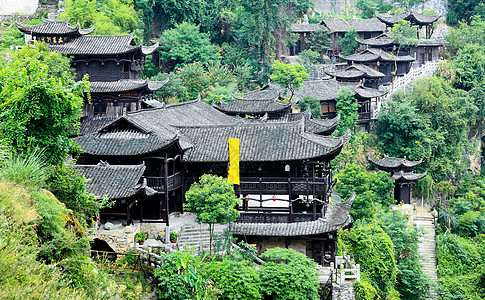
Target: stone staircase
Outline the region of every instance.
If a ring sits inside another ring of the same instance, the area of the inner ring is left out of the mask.
[[[177,240],[177,246],[182,249],[193,249],[197,252],[200,251],[209,250],[210,244],[210,234],[208,230],[208,225],[198,224],[184,224],[181,229],[180,235]],[[227,226],[215,225],[214,231],[214,235],[219,235],[223,233]],[[214,244],[214,237],[213,242]]]
[[[425,273],[430,279],[432,283],[430,294],[430,299],[439,299],[435,289],[438,283],[438,279],[436,267],[435,262],[436,262],[435,243],[436,245],[435,225],[433,221],[433,217],[430,213],[426,212],[420,212],[414,216],[414,220],[413,221],[415,226],[422,229],[424,235],[419,238],[418,251],[423,269]]]

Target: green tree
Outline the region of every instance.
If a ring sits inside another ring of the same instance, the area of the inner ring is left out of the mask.
[[[298,102],[298,107],[301,111],[305,111],[308,109],[310,109],[312,117],[315,118],[320,118],[322,115],[320,102],[317,99],[310,96],[305,96],[303,99]]]
[[[80,24],[81,28],[88,28],[94,25],[95,29],[94,34],[108,35],[109,34],[126,34],[136,30],[138,23],[138,15],[134,8],[133,0],[108,0],[104,1],[90,0],[66,0],[66,9],[59,18],[63,20],[70,18],[70,22]]]
[[[458,51],[457,56],[454,57],[453,62],[453,67],[455,75],[453,82],[453,85],[457,88],[463,89],[467,91],[484,82],[485,80],[485,45],[472,44],[466,44],[463,48]]]
[[[322,59],[320,55],[316,52],[311,50],[304,50],[299,53],[297,60],[297,64],[298,63],[304,66],[307,71],[307,73],[311,73],[315,68],[315,65],[321,64],[322,63]]]
[[[287,89],[291,92],[290,101],[293,98],[295,90],[300,88],[302,85],[304,80],[310,77],[306,70],[302,65],[296,64],[286,64],[275,60],[272,66],[273,72],[269,79],[279,84],[283,88]]]
[[[0,66],[0,79],[2,83],[0,90],[0,138],[15,151],[24,152],[29,149],[36,148],[44,149],[46,158],[50,163],[59,164],[65,160],[68,154],[77,151],[77,146],[69,137],[71,133],[75,133],[79,125],[79,120],[81,113],[81,106],[83,102],[83,88],[87,84],[83,81],[76,84],[71,72],[66,70],[60,74],[60,70],[55,70],[51,63],[41,60],[46,58],[49,62],[53,55],[55,63],[61,63],[61,54],[46,54],[44,58],[36,57],[38,50],[34,50],[33,47],[24,47],[23,49],[13,54],[8,64],[4,63]],[[32,52],[33,58],[25,62]]]
[[[382,0],[358,0],[356,4],[356,6],[360,11],[361,12],[360,16],[365,19],[370,19],[375,17],[376,12],[383,13],[387,12],[393,8],[392,4],[386,2]],[[398,2],[403,2],[401,1],[395,1]],[[417,1],[421,1],[423,0],[419,0]]]
[[[345,33],[344,37],[338,42],[339,47],[343,48],[341,54],[345,56],[353,54],[357,49],[359,46],[358,42],[356,41],[356,37],[358,36],[357,32],[353,29]]]
[[[211,44],[208,35],[199,31],[199,27],[186,22],[182,22],[171,29],[164,32],[160,40],[160,46],[159,48],[161,60],[169,62],[173,65],[180,66],[184,64],[195,62],[200,62],[204,64],[211,62],[219,61],[221,58],[214,45]]]
[[[485,19],[477,16],[473,16],[470,23],[466,22],[460,22],[457,28],[450,27],[450,34],[446,38],[447,41],[450,42],[450,47],[447,49],[449,53],[450,57],[454,57],[459,50],[463,48],[468,44],[477,44],[485,47]]]
[[[470,21],[471,18],[476,15],[480,16],[485,19],[485,16],[483,6],[483,2],[480,0],[450,0],[448,3],[448,12],[446,18],[447,23],[451,25],[457,25],[461,21]]]
[[[307,42],[310,50],[317,52],[320,56],[321,59],[331,47],[331,40],[329,34],[330,33],[322,28],[321,29],[314,31],[311,35]],[[301,57],[301,52],[300,55]]]
[[[265,251],[261,256],[265,261],[261,268],[260,274],[261,282],[261,288],[263,292],[269,299],[280,300],[287,300],[310,299],[314,300],[319,299],[318,294],[318,274],[315,268],[315,263],[305,255],[292,249],[273,248]]]
[[[336,176],[337,182],[335,188],[342,199],[348,198],[355,190],[356,194],[350,213],[355,220],[364,219],[372,219],[378,211],[380,205],[386,208],[393,204],[397,201],[390,195],[394,185],[387,172],[381,171],[373,173],[368,172],[362,168],[352,163],[348,163]]]
[[[376,290],[381,299],[391,299],[397,295],[394,287],[396,283],[397,268],[394,253],[394,244],[390,238],[379,225],[375,223],[357,222],[351,230],[344,230],[339,232],[339,251],[345,250],[356,259],[354,260],[361,265],[361,271],[369,280],[372,285]]]
[[[346,133],[349,129],[353,129],[357,126],[356,122],[358,118],[358,109],[359,105],[356,101],[353,92],[347,87],[342,87],[337,94],[336,101],[336,110],[341,116],[339,125],[336,131],[337,134],[342,134]]]
[[[226,224],[235,221],[239,217],[239,213],[235,208],[238,203],[238,200],[235,196],[232,184],[229,184],[226,179],[213,175],[206,174],[201,176],[199,182],[193,183],[185,195],[187,202],[183,205],[186,210],[195,212],[196,216],[197,222],[209,224],[210,240],[210,249],[212,249],[212,237],[214,228],[214,224]]]

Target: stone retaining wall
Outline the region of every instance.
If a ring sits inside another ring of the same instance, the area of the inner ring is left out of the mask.
[[[354,284],[353,282],[350,282],[346,283],[338,283],[340,284],[334,283],[332,285],[332,300],[355,300],[355,293]]]

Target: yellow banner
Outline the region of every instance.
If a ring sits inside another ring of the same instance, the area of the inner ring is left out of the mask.
[[[228,141],[229,149],[229,157],[228,178],[228,182],[230,183],[239,185],[240,183],[239,168],[239,139],[231,138],[230,137]]]

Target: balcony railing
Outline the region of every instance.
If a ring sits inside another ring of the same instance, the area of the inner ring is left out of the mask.
[[[285,223],[302,222],[313,221],[321,217],[321,213],[312,214],[314,213],[282,213],[270,212],[266,213],[244,212],[240,212],[240,216],[237,220],[237,222],[244,223]]]
[[[158,192],[165,192],[165,179],[166,178],[162,177],[144,176],[147,180],[147,186],[152,188]],[[178,188],[182,186],[182,172],[178,172],[174,174],[169,176],[168,176],[167,180],[168,186],[168,190],[170,191]]]
[[[240,177],[240,185],[237,189],[236,192],[244,195],[249,194],[274,195],[321,195],[326,194],[331,183],[329,175],[325,176],[327,177],[321,178],[287,177]],[[191,184],[198,180],[198,178],[191,177],[189,178],[185,178],[185,189],[188,190]]]

